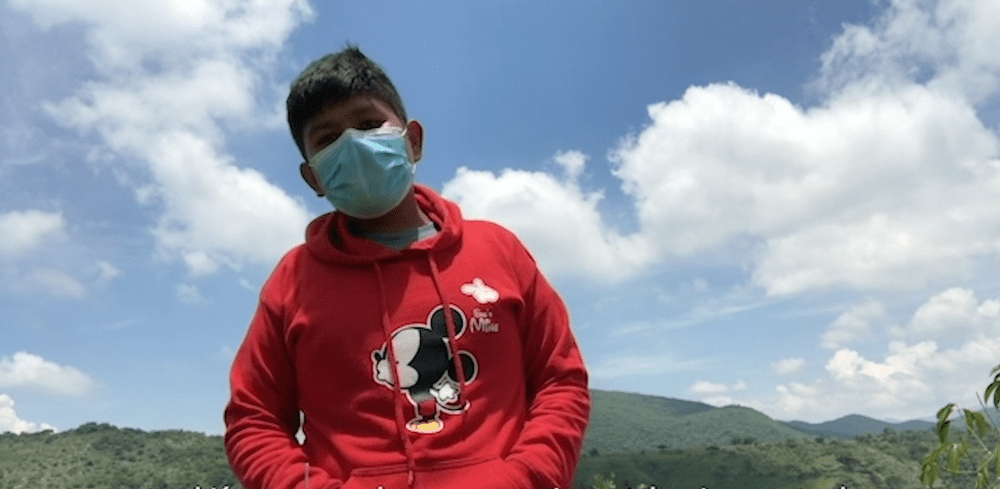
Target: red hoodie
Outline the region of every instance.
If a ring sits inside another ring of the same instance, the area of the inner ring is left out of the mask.
[[[323,214],[308,226],[306,243],[291,250],[281,261],[261,291],[259,305],[231,371],[231,398],[225,412],[227,453],[234,472],[248,489],[424,489],[570,489],[590,411],[586,371],[570,327],[566,308],[515,235],[491,222],[463,220],[458,207],[425,187],[416,186],[417,203],[438,227],[440,232],[399,252],[350,234],[340,213]],[[300,410],[305,441],[301,446],[294,436],[300,425]]]

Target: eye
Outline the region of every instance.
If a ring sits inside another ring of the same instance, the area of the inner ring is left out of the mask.
[[[331,132],[325,132],[318,134],[312,139],[312,143],[313,147],[317,150],[324,148],[335,140],[339,136]]]
[[[374,118],[372,119],[367,119],[362,121],[354,128],[364,130],[376,129],[380,127],[384,124],[386,120],[382,118]]]

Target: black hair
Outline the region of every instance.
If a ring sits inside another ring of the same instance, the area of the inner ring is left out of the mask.
[[[286,103],[288,124],[293,138],[301,153],[305,156],[304,126],[329,104],[343,101],[358,95],[367,95],[376,97],[389,105],[394,112],[405,122],[407,120],[401,97],[381,66],[369,59],[354,45],[349,44],[346,48],[338,52],[326,55],[316,60],[304,69],[292,83]]]

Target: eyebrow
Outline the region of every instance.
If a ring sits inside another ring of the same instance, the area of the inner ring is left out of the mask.
[[[315,123],[308,126],[305,132],[305,136],[308,138],[312,137],[316,132],[332,127],[337,127],[338,124],[331,122],[324,122]]]
[[[347,117],[362,116],[368,113],[375,113],[380,116],[384,116],[375,104],[369,102],[351,109],[345,114]],[[338,128],[340,124],[328,121],[320,121],[307,127],[305,133],[305,137],[311,137],[317,130],[324,129],[331,127]]]

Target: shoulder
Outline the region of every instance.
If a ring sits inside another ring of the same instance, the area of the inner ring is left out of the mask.
[[[483,252],[487,252],[506,262],[507,266],[522,273],[529,271],[533,273],[537,266],[535,259],[517,234],[505,227],[492,221],[480,220],[466,220],[464,233],[466,245],[472,245],[472,248]]]
[[[302,270],[316,265],[304,243],[292,248],[282,256],[262,287],[260,300],[274,304],[283,302],[295,290],[298,279],[302,274]]]
[[[503,245],[514,245],[521,246],[521,241],[513,232],[499,224],[494,222],[485,220],[472,219],[464,221],[464,232],[467,239],[480,240],[490,240]]]
[[[304,265],[310,255],[309,251],[305,243],[301,243],[293,247],[282,256],[275,267],[273,274],[284,273],[297,269]]]

